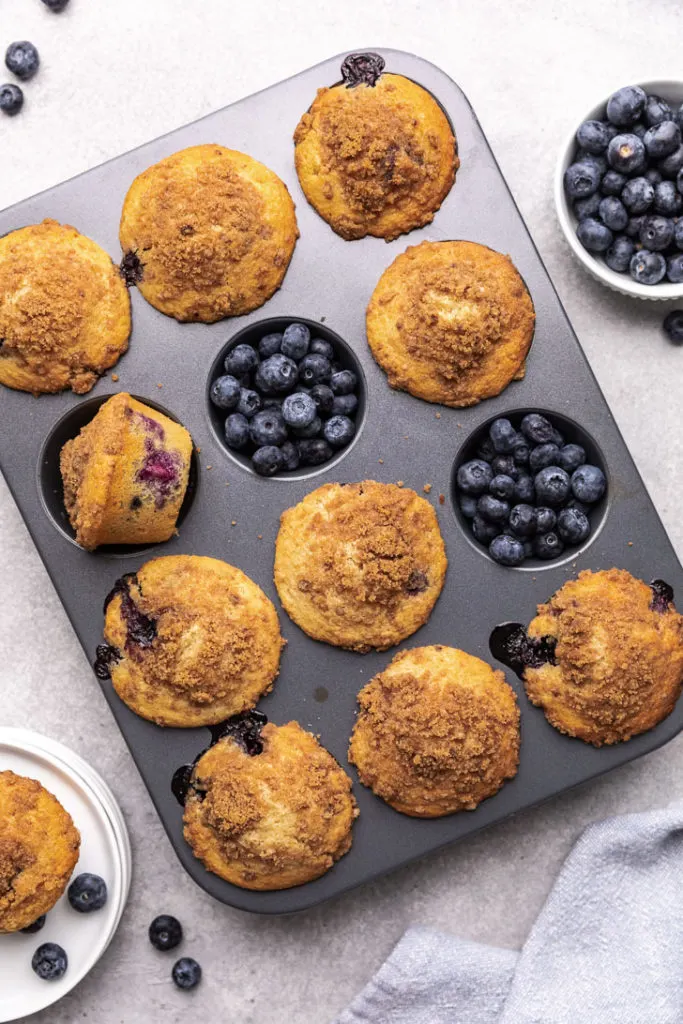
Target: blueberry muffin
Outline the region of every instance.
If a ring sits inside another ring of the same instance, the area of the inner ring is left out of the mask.
[[[37,394],[58,392],[69,388],[78,395],[88,392],[104,372],[114,365],[127,348],[131,329],[130,300],[124,281],[111,259],[97,244],[73,228],[48,219],[39,224],[19,229],[0,238],[0,383],[12,388]]]
[[[387,374],[390,386],[422,399],[454,407],[469,406],[499,394],[512,380],[524,377],[525,360],[532,341],[535,321],[534,307],[523,280],[508,257],[476,243],[465,241],[424,242],[401,253],[381,276],[366,311],[367,338],[374,357]]]
[[[164,542],[173,535],[187,487],[193,441],[184,427],[125,393],[120,393],[108,399],[77,437],[67,442],[60,452],[60,462],[65,506],[78,543],[89,551],[106,544],[136,544]]]
[[[125,198],[120,227],[120,238],[126,268],[147,301],[161,312],[182,321],[214,322],[225,317],[241,315],[258,308],[280,287],[291,258],[298,234],[294,205],[285,185],[275,173],[249,156],[217,145],[199,145],[174,153],[137,176]]]
[[[212,725],[254,706],[260,697],[271,689],[279,669],[282,641],[275,607],[258,586],[240,570],[214,558],[180,555],[157,558],[119,580],[105,602],[104,643],[97,650],[96,673],[102,679],[110,677],[117,694],[136,714],[164,726],[189,727]]]
[[[445,549],[434,508],[411,489],[373,481],[350,484],[329,483],[319,488],[282,514],[275,555],[275,582],[283,607],[298,626],[312,638],[362,653],[373,649],[384,650],[411,635],[426,622],[442,589],[447,565]]]
[[[65,890],[79,856],[80,836],[70,816],[54,796],[37,781],[7,770],[0,772],[0,933],[15,932],[29,926],[52,908]]]
[[[294,721],[282,726],[264,725],[259,743],[245,748],[238,735],[222,738],[201,757],[195,766],[185,804],[184,834],[196,857],[212,872],[242,888],[257,890],[285,889],[314,880],[330,869],[351,847],[353,822],[358,813],[348,776],[316,738]]]
[[[597,746],[621,742],[650,729],[672,712],[683,686],[683,617],[675,611],[671,589],[658,582],[650,586],[630,575],[626,570],[613,569],[598,572],[584,571],[563,585],[546,604],[540,605],[529,627],[524,680],[529,700],[542,708],[549,722],[559,731]]]
[[[330,88],[320,89],[309,111],[302,116],[294,136],[296,171],[307,200],[339,236],[349,241],[371,235],[389,240],[430,223],[453,185],[459,163],[454,135],[445,113],[430,93],[404,76],[385,73],[359,81],[347,59],[344,66],[345,81]]]
[[[516,697],[503,675],[478,658],[450,647],[437,645],[398,652],[387,668],[372,679],[358,694],[360,712],[350,741],[349,760],[356,765],[362,782],[399,812],[416,817],[437,817],[463,810],[474,810],[481,801],[495,794],[517,771],[520,745],[519,714]]]

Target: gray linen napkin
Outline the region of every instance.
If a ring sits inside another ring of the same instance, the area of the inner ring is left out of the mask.
[[[598,1024],[683,1024],[683,806],[611,818],[588,828],[577,841],[520,953],[471,943],[422,927],[410,928],[368,986],[334,1024]]]

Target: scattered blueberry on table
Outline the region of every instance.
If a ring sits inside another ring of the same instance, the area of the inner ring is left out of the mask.
[[[20,87],[11,83],[0,85],[0,109],[6,116],[14,116],[18,114],[23,107],[24,99],[24,94]]]
[[[41,0],[47,8],[54,13],[61,13],[69,4],[70,0]]]
[[[40,60],[37,48],[30,42],[25,40],[11,43],[6,50],[5,63],[9,71],[22,81],[26,81],[33,77],[37,72],[40,64]]]
[[[102,909],[106,903],[108,895],[106,883],[100,876],[90,873],[81,873],[69,885],[67,893],[68,900],[72,908],[80,913],[85,914]]]
[[[670,312],[665,318],[663,323],[664,329],[670,340],[675,344],[683,344],[683,309],[677,309]]]
[[[151,944],[157,949],[163,952],[176,948],[181,942],[183,935],[181,923],[172,915],[163,914],[156,917],[151,923],[149,927],[148,933]]]
[[[503,566],[519,566],[529,557],[550,560],[560,555],[566,547],[582,544],[591,534],[590,510],[605,494],[606,480],[601,468],[587,463],[586,450],[580,445],[569,442],[546,416],[530,412],[522,418],[518,429],[507,417],[495,420],[478,446],[475,457],[461,464],[456,475],[456,489],[460,509],[477,541],[487,547],[492,558]],[[681,311],[681,330],[683,338],[683,311]]]
[[[202,969],[198,962],[192,958],[188,957],[182,957],[174,965],[172,969],[172,978],[177,987],[185,990],[189,990],[197,986],[201,980],[202,974]]]
[[[32,958],[32,967],[35,973],[43,980],[51,981],[61,978],[66,972],[68,965],[68,958],[64,949],[56,943],[44,943],[37,948]]]
[[[268,476],[306,466],[322,465],[352,441],[356,431],[355,418],[358,406],[358,379],[354,371],[340,365],[332,343],[322,338],[313,338],[306,324],[293,322],[283,331],[263,335],[257,345],[239,344],[229,351],[224,361],[225,373],[214,380],[210,389],[210,399],[216,409],[227,413],[223,429],[226,447],[249,457],[253,468],[259,475]]]

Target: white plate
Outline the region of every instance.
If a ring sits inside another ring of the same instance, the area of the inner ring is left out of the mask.
[[[71,815],[81,834],[80,857],[73,876],[85,871],[101,875],[108,886],[108,899],[104,909],[84,916],[71,908],[65,894],[48,914],[44,929],[33,935],[18,933],[0,936],[0,1024],[29,1016],[55,1003],[78,984],[100,958],[114,935],[127,900],[131,875],[131,849],[125,823],[111,791],[98,774],[79,756],[54,740],[24,729],[0,728],[0,771],[10,769],[17,774],[37,779],[54,795]],[[36,948],[44,942],[56,942],[64,948],[68,957],[68,968],[61,980],[43,981],[32,971],[31,958]]]

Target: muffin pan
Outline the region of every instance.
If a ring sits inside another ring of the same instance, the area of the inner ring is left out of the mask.
[[[490,631],[504,620],[530,622],[536,607],[578,570],[621,567],[646,580],[661,577],[672,585],[683,606],[683,572],[466,98],[442,71],[411,54],[381,50],[389,70],[412,78],[437,96],[455,126],[461,162],[455,185],[431,225],[389,243],[373,238],[350,242],[337,237],[305,201],[295,174],[292,133],[319,87],[339,81],[343,54],[1,213],[0,233],[50,217],[73,224],[119,259],[118,224],[124,196],[134,177],[154,162],[182,147],[216,141],[257,157],[284,179],[295,199],[301,235],[282,288],[261,310],[213,325],[179,324],[157,312],[132,288],[133,332],[129,351],[116,367],[120,381],[101,380],[88,399],[66,393],[38,398],[2,388],[3,431],[0,440],[0,461],[7,480],[91,663],[102,636],[102,602],[116,579],[154,555],[188,553],[220,557],[247,572],[275,602],[287,643],[275,689],[257,706],[278,724],[294,719],[317,734],[343,766],[355,716],[357,692],[398,650],[358,655],[308,639],[282,611],[273,583],[274,544],[281,512],[322,482],[373,479],[404,484],[429,497],[437,511],[450,563],[444,589],[428,623],[399,647],[442,643],[461,648],[500,667],[489,652]],[[414,820],[398,814],[360,785],[349,767],[360,809],[351,851],[318,881],[280,892],[244,891],[206,872],[182,838],[182,811],[171,790],[172,774],[210,744],[208,729],[162,729],[135,716],[116,696],[109,681],[101,684],[183,866],[208,893],[235,907],[267,914],[302,910],[622,764],[669,741],[683,726],[683,702],[655,729],[616,747],[597,749],[558,734],[529,702],[512,671],[505,674],[518,693],[523,722],[519,775],[477,810],[434,820]],[[434,406],[391,390],[366,345],[364,311],[381,273],[400,252],[424,239],[473,239],[511,256],[532,294],[538,322],[524,381],[514,382],[498,397],[463,411]],[[271,317],[314,320],[341,337],[362,369],[364,400],[355,441],[329,465],[270,479],[259,478],[227,452],[217,435],[207,395],[215,361],[237,333]],[[589,543],[563,560],[518,570],[499,567],[467,535],[453,505],[452,473],[469,436],[497,416],[532,409],[544,410],[566,423],[568,436],[590,436],[606,467],[610,490]],[[123,389],[175,416],[188,428],[199,450],[193,499],[176,538],[152,549],[87,552],[76,547],[55,510],[57,442],[94,410],[92,402]]]

